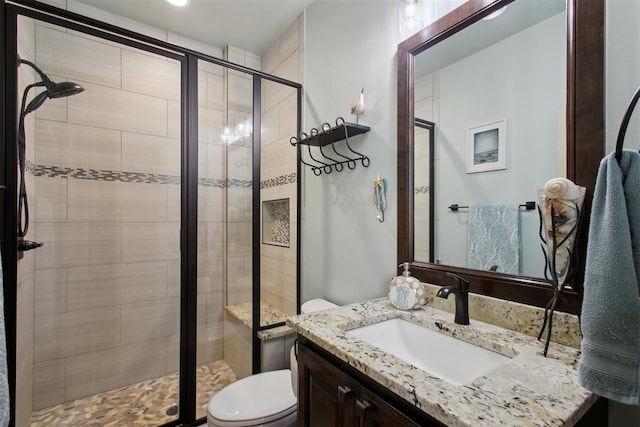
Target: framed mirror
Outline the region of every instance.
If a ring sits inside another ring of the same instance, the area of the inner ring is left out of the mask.
[[[549,0],[532,2],[528,0],[470,0],[400,44],[398,51],[398,263],[410,261],[413,275],[426,283],[449,284],[445,272],[453,272],[469,279],[472,292],[544,307],[551,296],[551,287],[535,264],[544,262],[540,248],[537,210],[526,210],[526,202],[536,200],[535,191],[550,178],[563,175],[592,192],[599,162],[604,155],[603,52],[604,0]],[[448,209],[451,205],[490,204],[512,202],[524,205],[520,215],[521,257],[524,264],[507,272],[469,268],[466,262],[466,211]],[[426,150],[424,138],[414,128],[416,118],[433,121],[436,150],[427,163],[420,154]],[[584,259],[590,200],[587,200],[579,248],[580,260]],[[433,177],[430,186],[431,204],[426,206],[421,192],[426,169]],[[579,309],[581,302],[577,286],[570,290],[569,303]],[[474,169],[474,150],[479,167]],[[496,165],[481,165],[487,159]],[[484,149],[487,143],[492,146],[490,152]]]

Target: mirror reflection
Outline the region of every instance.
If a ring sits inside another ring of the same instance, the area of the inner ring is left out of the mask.
[[[537,201],[537,191],[548,179],[565,175],[566,130],[565,123],[566,81],[566,14],[564,0],[516,0],[490,19],[485,18],[415,56],[414,89],[415,117],[434,123],[435,153],[427,157],[429,140],[415,131],[414,207],[415,223],[415,260],[463,267],[476,268],[532,277],[544,277],[544,261],[538,237],[538,210],[525,208],[525,202]],[[488,245],[498,252],[497,262],[479,264],[472,258],[478,245]],[[506,210],[512,214],[514,204],[517,212],[507,228],[507,234],[492,235],[494,224]],[[430,201],[420,193],[425,186],[428,182]],[[436,177],[429,182],[428,171],[433,171]],[[453,204],[469,208],[450,209]]]

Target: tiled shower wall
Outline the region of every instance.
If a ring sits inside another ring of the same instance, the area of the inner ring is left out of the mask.
[[[297,100],[297,91],[291,87],[269,82],[263,82],[262,117],[261,196],[261,202],[273,200],[289,199],[289,246],[261,244],[261,301],[270,305],[289,315],[296,314],[297,291],[296,287],[297,219],[297,186],[296,175],[297,165],[296,148],[290,145],[289,140],[292,136],[296,136]],[[262,58],[262,71],[292,81],[302,83],[301,67],[303,56],[303,15],[300,15]],[[262,203],[261,210],[265,208]]]
[[[22,426],[27,425],[31,415],[33,403],[33,392],[34,321],[35,252],[24,252],[24,257],[18,261],[17,302],[17,362],[16,406],[16,426]],[[35,62],[35,21],[21,16],[18,21],[19,36],[18,41],[18,53],[23,59]],[[26,157],[31,162],[35,157],[34,139],[35,133],[35,121],[32,113],[25,119],[25,125],[27,146]],[[19,67],[18,79],[19,87],[19,97],[27,85],[36,81],[37,75],[30,67],[24,65]],[[26,189],[34,189],[34,178],[32,174],[27,172],[25,176]],[[29,240],[35,240],[33,224],[25,237]],[[30,207],[34,205],[34,193],[28,193]],[[32,221],[36,214],[31,212]]]
[[[34,189],[36,196],[34,214],[35,239],[45,244],[35,252],[35,287],[34,410],[177,371],[179,350],[180,108],[180,68],[177,62],[48,25],[36,25],[36,63],[56,80],[76,80],[86,91],[73,97],[48,101],[36,114],[35,134]],[[198,359],[200,363],[222,357],[222,321],[224,297],[223,239],[224,201],[224,149],[220,140],[224,117],[223,75],[221,67],[203,64],[199,71],[200,85],[199,166]]]

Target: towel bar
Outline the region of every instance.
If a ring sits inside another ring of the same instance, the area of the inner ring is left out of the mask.
[[[520,204],[519,207],[523,207],[527,210],[534,210],[536,206],[536,202],[534,201],[528,201],[523,204]],[[461,206],[457,204],[453,204],[448,207],[452,212],[458,212],[460,208],[461,209],[466,209],[470,207],[468,206]]]

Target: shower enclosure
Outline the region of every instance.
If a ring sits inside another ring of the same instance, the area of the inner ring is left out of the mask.
[[[4,114],[4,177],[2,247],[9,367],[12,377],[12,418],[15,426],[76,425],[127,420],[137,425],[187,425],[206,415],[206,401],[217,391],[235,379],[262,369],[260,330],[281,325],[285,317],[298,311],[298,168],[296,158],[284,165],[273,148],[300,130],[301,85],[260,72],[260,59],[246,52],[240,65],[34,2],[18,1],[2,6],[6,32]],[[24,117],[25,185],[31,223],[23,238],[42,247],[18,246],[17,172],[18,94],[43,78],[34,67],[17,66],[19,60],[28,61],[56,82],[77,82],[85,91],[73,97],[48,100],[35,89],[26,100],[40,108]]]

